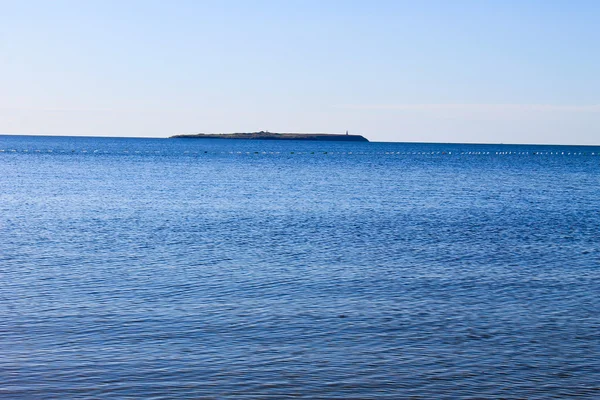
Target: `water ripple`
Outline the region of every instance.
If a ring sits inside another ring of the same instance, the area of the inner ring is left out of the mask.
[[[265,143],[227,143],[125,139],[0,137],[2,179],[0,183],[0,358],[0,397],[14,399],[49,398],[252,398],[396,399],[401,398],[596,398],[600,396],[599,320],[600,246],[598,241],[600,169],[598,148],[532,146],[381,144]]]

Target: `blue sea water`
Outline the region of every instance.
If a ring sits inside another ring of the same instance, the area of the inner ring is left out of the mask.
[[[349,143],[0,136],[0,398],[14,399],[337,398],[342,399],[463,398],[496,399],[600,398],[600,147],[374,143]]]

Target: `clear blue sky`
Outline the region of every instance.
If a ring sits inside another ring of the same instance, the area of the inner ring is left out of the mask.
[[[600,1],[513,1],[509,0],[437,1],[150,1],[52,1],[0,1],[0,133],[163,137],[178,133],[251,131],[356,132],[378,141],[412,141],[600,144]]]

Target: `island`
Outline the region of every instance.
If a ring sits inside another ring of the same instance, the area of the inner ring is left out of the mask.
[[[262,140],[296,140],[329,141],[341,141],[364,142],[368,142],[370,141],[361,135],[349,134],[339,134],[317,133],[279,133],[264,131],[258,132],[234,133],[206,134],[202,133],[198,134],[183,134],[171,136],[170,138],[201,139],[229,139]]]

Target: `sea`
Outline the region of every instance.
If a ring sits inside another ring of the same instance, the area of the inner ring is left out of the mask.
[[[568,146],[390,143],[15,136],[0,136],[0,399],[600,399],[600,147]]]

